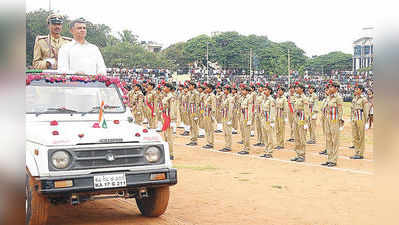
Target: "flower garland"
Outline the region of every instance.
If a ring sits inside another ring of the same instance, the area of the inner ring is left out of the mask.
[[[108,87],[113,84],[114,84],[119,88],[122,90],[123,96],[123,102],[125,105],[128,104],[128,95],[127,97],[128,92],[126,88],[125,89],[126,83],[125,81],[121,82],[119,78],[113,78],[102,75],[91,75],[85,76],[69,75],[63,74],[65,75],[57,75],[42,73],[38,74],[27,74],[26,77],[26,86],[30,85],[32,81],[37,81],[44,80],[49,83],[66,83],[66,81],[77,82],[82,82],[86,83],[93,82],[100,82],[105,83],[106,87]]]

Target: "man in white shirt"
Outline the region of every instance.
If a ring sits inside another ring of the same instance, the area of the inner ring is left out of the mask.
[[[99,74],[106,75],[106,67],[101,53],[98,47],[90,43],[85,40],[86,34],[87,34],[85,21],[82,18],[72,21],[70,25],[70,31],[73,36],[73,40],[69,43],[65,44],[60,48],[58,56],[58,72],[63,73],[82,74],[93,75]]]

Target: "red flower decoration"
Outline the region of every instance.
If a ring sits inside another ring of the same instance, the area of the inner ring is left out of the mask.
[[[95,122],[92,127],[95,128],[100,128],[100,126],[98,122]]]
[[[50,125],[53,126],[57,126],[58,124],[59,123],[55,120],[54,120],[50,122]]]

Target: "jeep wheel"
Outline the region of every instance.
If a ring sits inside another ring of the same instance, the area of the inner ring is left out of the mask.
[[[43,196],[36,190],[35,189],[35,185],[39,184],[32,178],[27,175],[25,184],[26,188],[26,224],[29,225],[44,225],[47,223],[48,213],[48,204],[47,199]]]
[[[149,194],[149,197],[138,199],[136,197],[136,202],[139,209],[143,216],[150,217],[157,217],[163,214],[165,211],[168,205],[169,197],[169,186],[165,186],[167,187],[162,187],[151,189],[148,190]]]

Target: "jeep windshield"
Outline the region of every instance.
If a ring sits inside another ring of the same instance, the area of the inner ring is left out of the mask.
[[[30,85],[26,86],[26,113],[35,114],[44,114],[48,113],[55,114],[59,113],[64,114],[69,114],[80,113],[84,115],[88,113],[98,113],[102,101],[104,101],[104,113],[122,113],[126,111],[119,89],[113,84],[108,87],[102,82],[90,82],[68,81],[64,83],[48,83],[43,80],[39,81],[32,81]]]

